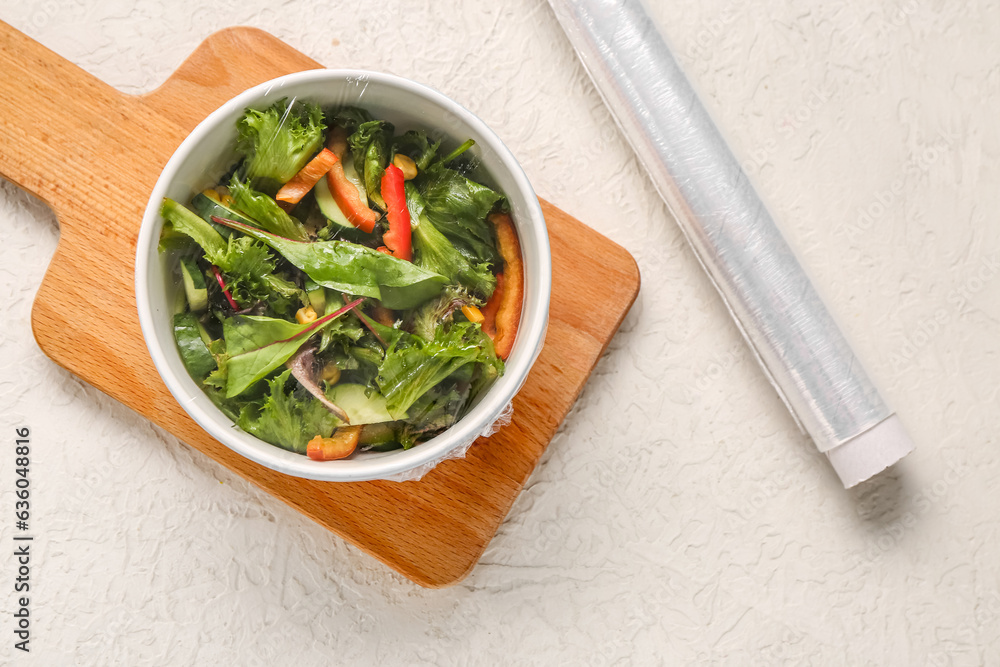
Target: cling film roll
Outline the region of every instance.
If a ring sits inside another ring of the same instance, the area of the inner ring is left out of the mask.
[[[912,450],[913,443],[864,370],[760,198],[647,13],[638,0],[548,0],[566,34],[629,142],[637,153],[765,373],[795,419],[830,460],[846,488],[854,485],[887,468]]]

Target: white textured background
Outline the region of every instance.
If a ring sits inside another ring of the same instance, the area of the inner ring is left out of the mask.
[[[29,327],[30,305],[59,237],[52,212],[10,183],[0,182],[0,554],[12,545],[13,427],[33,429],[33,635],[30,659],[12,653],[12,557],[0,555],[0,664],[809,664],[810,665],[1000,665],[1000,12],[994,2],[665,0],[657,8],[664,30],[872,374],[917,440],[918,450],[887,475],[847,493],[797,429],[743,346],[724,310],[580,67],[545,2],[4,2],[0,17],[119,89],[136,94],[156,87],[211,32],[232,24],[259,26],[326,65],[381,69],[429,83],[481,115],[518,155],[539,193],[624,246],[637,257],[644,286],[620,333],[474,573],[451,590],[422,590],[55,366],[37,348]]]

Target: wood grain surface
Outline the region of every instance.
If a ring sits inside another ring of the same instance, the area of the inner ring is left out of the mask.
[[[142,96],[124,95],[0,21],[0,173],[51,205],[60,223],[60,241],[33,306],[32,323],[37,344],[54,361],[419,584],[432,588],[455,584],[472,569],[508,511],[635,298],[639,287],[638,266],[624,249],[542,200],[552,246],[553,286],[549,326],[544,348],[514,404],[514,421],[491,438],[478,440],[464,459],[443,462],[418,482],[319,483],[286,476],[244,459],[207,435],[177,404],[155,371],[140,332],[134,298],[134,259],[139,226],[150,191],[167,159],[195,125],[224,101],[250,87],[283,74],[322,66],[271,36],[256,29],[230,28],[210,36],[159,89]]]

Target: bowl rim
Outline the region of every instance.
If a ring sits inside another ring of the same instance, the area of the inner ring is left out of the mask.
[[[175,150],[155,183],[143,216],[136,247],[135,279],[136,301],[141,330],[156,370],[182,409],[211,436],[240,455],[266,467],[296,477],[324,481],[365,481],[400,476],[423,466],[433,466],[463,446],[471,443],[498,420],[523,384],[542,347],[547,327],[551,288],[551,258],[548,235],[541,206],[521,166],[506,145],[478,116],[442,93],[426,85],[396,75],[361,69],[316,69],[284,75],[252,87],[230,99],[202,120]],[[150,243],[155,245],[161,228],[160,205],[167,189],[178,175],[181,165],[206,137],[217,131],[225,118],[259,102],[287,85],[312,85],[353,80],[373,82],[421,97],[455,116],[471,127],[510,175],[524,201],[528,220],[513,220],[523,247],[526,236],[531,235],[540,265],[532,273],[534,299],[530,309],[527,291],[516,344],[505,366],[505,372],[456,424],[430,440],[408,450],[398,450],[377,458],[317,462],[265,442],[241,430],[217,408],[204,409],[190,390],[206,396],[188,375],[176,376],[167,361],[167,354],[178,354],[171,338],[166,344],[157,334],[148,282],[149,272],[155,268],[149,258]]]

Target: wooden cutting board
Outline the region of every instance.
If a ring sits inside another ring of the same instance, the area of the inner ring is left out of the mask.
[[[640,279],[635,261],[624,249],[542,200],[552,246],[553,288],[548,333],[542,353],[514,403],[514,420],[493,437],[477,441],[464,459],[443,462],[418,482],[319,483],[290,477],[245,460],[206,434],[179,406],[157,374],[141,336],[134,299],[134,259],[139,226],[150,191],[168,158],[195,125],[229,98],[260,82],[320,65],[270,35],[255,29],[231,28],[210,36],[158,90],[138,97],[119,92],[0,21],[0,173],[52,206],[60,223],[61,239],[33,306],[32,323],[38,345],[54,361],[419,584],[430,588],[455,584],[473,569],[637,295]]]

